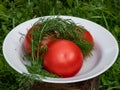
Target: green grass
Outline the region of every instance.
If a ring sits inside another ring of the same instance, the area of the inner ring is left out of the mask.
[[[27,20],[37,17],[49,15],[69,15],[87,19],[95,22],[101,25],[106,28],[114,35],[117,40],[119,45],[120,45],[120,11],[120,0],[10,0],[0,0],[0,90],[16,90],[16,88],[18,89],[24,83],[25,87],[28,84],[33,83],[29,80],[31,82],[26,84],[25,84],[23,79],[19,79],[21,78],[21,75],[19,74],[10,67],[6,62],[3,56],[2,51],[2,47],[3,41],[8,32],[13,28],[19,24]],[[118,57],[118,58],[114,65],[107,71],[101,75],[100,76],[100,90],[120,90],[120,76],[119,78],[120,72],[120,53]]]

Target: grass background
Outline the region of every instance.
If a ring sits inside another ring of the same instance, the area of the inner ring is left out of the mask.
[[[87,19],[97,23],[101,25],[107,29],[114,35],[117,40],[119,45],[120,45],[120,0],[0,0],[0,90],[21,90],[23,89],[19,87],[22,86],[24,84],[27,86],[28,84],[32,83],[32,79],[29,79],[29,83],[23,83],[25,82],[25,79],[22,79],[20,74],[13,70],[6,62],[3,55],[2,51],[2,47],[3,41],[5,37],[10,31],[13,28],[19,24],[27,20],[37,17],[49,15],[67,15],[74,16]],[[120,90],[120,53],[115,63],[111,68],[101,75],[100,76],[100,90]]]

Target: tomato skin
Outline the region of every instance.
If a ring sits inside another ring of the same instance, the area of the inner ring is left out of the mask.
[[[32,54],[31,46],[31,42],[32,34],[31,36],[32,30],[32,28],[30,28],[30,29],[27,33],[24,40],[23,45],[24,48],[26,52],[30,55]]]
[[[80,49],[76,44],[71,41],[67,40],[58,40],[56,41],[49,47],[47,52],[45,53],[43,63],[44,68],[48,71],[62,77],[69,77],[73,76],[81,69],[83,62],[83,57],[82,53]]]
[[[40,42],[40,46],[44,46],[47,45],[48,47],[52,44],[53,40],[50,36],[45,36],[44,38],[43,36],[43,40]]]
[[[83,38],[84,40],[90,42],[92,45],[94,42],[93,38],[90,32],[86,30],[86,31],[83,32],[83,36],[84,34]]]

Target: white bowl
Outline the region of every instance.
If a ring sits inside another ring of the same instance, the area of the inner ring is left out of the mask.
[[[92,55],[84,60],[84,62],[82,68],[77,75],[74,76],[69,78],[49,78],[41,79],[45,82],[56,83],[69,83],[78,82],[90,79],[95,77],[101,74],[111,67],[115,61],[118,55],[118,53],[119,51],[117,42],[113,35],[107,30],[103,27],[91,21],[84,19],[76,17],[68,16],[59,16],[62,18],[67,19],[71,19],[78,25],[82,26],[88,30],[92,35],[94,39],[95,44],[94,49],[92,52]],[[29,73],[27,69],[24,64],[30,62],[26,62],[23,60],[24,54],[23,46],[22,46],[24,38],[25,37],[20,34],[26,34],[28,30],[39,18],[34,18],[36,19],[27,20],[29,21],[24,22],[17,26],[9,32],[4,41],[3,46],[3,53],[5,58],[9,65],[17,71],[17,72],[22,73]],[[43,18],[53,17],[55,16],[46,16]]]

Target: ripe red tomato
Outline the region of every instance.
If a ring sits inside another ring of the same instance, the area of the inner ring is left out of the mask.
[[[90,42],[92,45],[94,42],[93,38],[90,32],[86,30],[83,32],[83,39],[86,41]]]
[[[80,33],[80,35],[83,40],[88,42],[92,44],[93,46],[94,42],[93,37],[90,32],[83,28],[78,26],[76,26],[76,30],[80,30],[78,29],[82,30]]]
[[[31,49],[32,45],[31,40],[33,39],[32,36],[32,31],[33,29],[31,27],[30,29],[27,33],[24,40],[23,46],[26,52],[30,55],[32,54],[32,47]],[[53,40],[51,36],[44,36],[43,39],[39,44],[41,46],[46,46],[44,45],[49,46],[53,41]],[[38,26],[35,26],[35,28],[38,28]],[[40,53],[41,53],[41,52],[40,51]]]
[[[80,70],[83,63],[83,56],[81,50],[76,44],[71,41],[67,40],[58,40],[56,41],[52,44],[50,46],[44,56],[43,65],[46,70],[59,76],[64,77],[70,77],[75,75]]]
[[[26,52],[27,52],[30,56],[32,51],[31,48],[31,40],[32,34],[31,36],[32,29],[32,27],[27,33],[24,40],[23,46]]]

